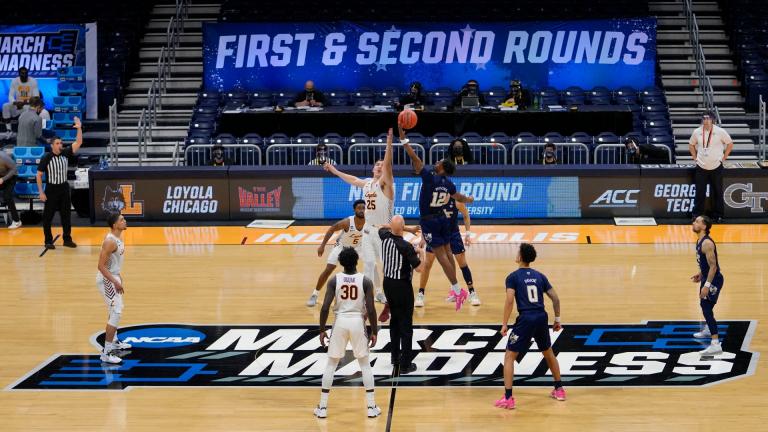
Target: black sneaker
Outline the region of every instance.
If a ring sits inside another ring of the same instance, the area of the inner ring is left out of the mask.
[[[45,249],[50,250],[54,250],[56,248],[54,244],[48,243],[47,243],[44,245]]]
[[[406,374],[414,372],[417,370],[417,366],[415,364],[411,363],[410,364],[401,368],[400,372],[401,376],[402,374]]]
[[[77,246],[78,245],[71,240],[67,240],[69,241],[64,241],[63,244],[64,247],[72,248],[76,248]]]
[[[724,223],[724,218],[722,217],[718,217],[715,219],[715,223],[720,224]]]

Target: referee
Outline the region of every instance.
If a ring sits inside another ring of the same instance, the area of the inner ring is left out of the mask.
[[[51,224],[54,214],[58,210],[60,215],[63,232],[63,246],[73,248],[78,247],[71,239],[71,225],[70,214],[71,210],[70,189],[67,178],[69,163],[76,163],[75,156],[82,144],[82,131],[80,118],[74,117],[74,127],[77,131],[76,141],[69,147],[64,148],[61,138],[54,137],[51,146],[51,152],[46,153],[42,158],[37,169],[37,182],[40,198],[44,202],[43,219],[43,225],[46,249],[55,249],[51,228]],[[46,174],[46,189],[43,188],[43,178]]]
[[[382,241],[383,275],[383,288],[391,315],[390,328],[392,365],[396,367],[400,366],[401,373],[407,373],[415,371],[416,367],[412,362],[414,356],[412,352],[414,297],[412,282],[412,274],[413,270],[420,272],[425,262],[425,251],[422,247],[417,248],[403,239],[404,225],[403,216],[395,215],[392,220],[389,227],[385,226],[378,231]]]

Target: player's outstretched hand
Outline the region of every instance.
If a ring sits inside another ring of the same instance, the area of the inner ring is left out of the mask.
[[[701,280],[701,273],[697,273],[691,277],[691,281],[695,283],[699,283]]]
[[[377,337],[377,335],[375,334],[371,334],[369,337],[369,347],[372,348],[376,345]]]
[[[468,196],[467,199],[468,197],[468,202],[466,203],[470,203],[470,204],[474,202],[475,200],[476,199],[472,196]]]
[[[502,325],[501,330],[500,328],[500,333],[504,336],[506,336],[508,331],[508,326],[506,325]]]
[[[393,139],[393,129],[391,128],[388,129],[387,137],[387,141],[388,143],[392,143]]]
[[[80,118],[75,116],[73,119],[74,124],[73,127],[73,128],[78,129],[80,129],[82,126]]]
[[[406,134],[403,128],[398,124],[399,139],[402,141],[403,140],[406,138]]]
[[[553,330],[554,332],[558,332],[562,330],[563,327],[562,326],[560,322],[554,322],[553,326]]]
[[[326,331],[321,331],[319,334],[319,336],[320,342],[323,347],[325,347],[327,346],[326,341],[328,338]]]
[[[337,170],[336,170],[334,166],[328,162],[325,162],[323,165],[324,170],[333,174],[335,174]]]

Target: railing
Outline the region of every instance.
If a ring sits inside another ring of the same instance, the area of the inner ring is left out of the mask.
[[[252,144],[216,144],[224,149],[224,158],[232,165],[257,166],[262,164],[262,152],[260,147]],[[187,166],[205,166],[211,164],[212,156],[211,154],[214,144],[195,144],[187,146],[184,152],[184,159]]]
[[[108,159],[110,166],[118,166],[119,162],[119,155],[118,150],[119,144],[118,125],[118,121],[117,100],[113,99],[113,104],[109,106],[109,138]]]
[[[761,94],[759,97],[759,138],[760,156],[762,161],[766,161],[766,102]]]
[[[379,160],[383,160],[386,149],[386,144],[380,143],[357,143],[350,146],[347,152],[347,164],[352,165],[373,165]],[[401,143],[393,143],[393,165],[410,165],[411,161]],[[425,157],[426,153],[423,146],[412,142],[411,146],[422,161],[428,163]]]
[[[719,110],[714,101],[714,91],[710,79],[706,73],[706,59],[700,41],[699,29],[696,17],[692,9],[692,0],[684,0],[683,7],[686,18],[686,22],[694,56],[698,86],[702,96],[702,100],[705,110],[714,112],[716,124],[720,124],[721,120]]]
[[[593,164],[625,164],[629,163],[629,157],[626,151],[626,146],[623,144],[601,144],[596,147],[593,154]],[[672,160],[672,153],[669,146],[661,144],[653,144],[654,146],[665,149],[668,155],[668,160],[670,164]]]
[[[174,145],[174,149],[172,157],[172,165],[175,166],[180,166],[181,164],[181,159],[180,155],[181,151],[181,146],[182,142],[181,141],[177,141],[175,147]]]
[[[138,165],[142,167],[143,160],[146,156],[148,143],[151,143],[152,135],[152,126],[148,119],[148,112],[147,108],[143,108],[140,115],[137,127],[137,147]]]
[[[317,144],[271,144],[266,151],[266,164],[272,166],[291,166],[314,165],[319,164],[316,153]],[[325,144],[328,151],[323,159],[334,164],[343,164],[343,151],[340,145],[334,144]]]
[[[507,163],[508,159],[508,151],[504,146],[496,143],[468,143],[473,157],[472,164],[482,164],[503,165]],[[451,144],[445,143],[441,143],[432,145],[429,150],[430,158],[430,163],[434,164],[439,160],[441,160],[448,156],[448,151]]]
[[[557,164],[562,165],[574,165],[589,164],[589,150],[588,146],[582,143],[557,143],[555,150]],[[545,143],[518,143],[512,149],[511,163],[521,165],[541,164]]]

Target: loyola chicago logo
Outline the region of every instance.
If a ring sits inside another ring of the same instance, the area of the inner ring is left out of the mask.
[[[318,339],[317,325],[189,325],[158,324],[126,327],[119,334],[134,347],[124,354],[121,365],[102,364],[95,348],[90,353],[57,355],[8,388],[13,389],[98,389],[122,390],[133,386],[152,387],[174,386],[201,387],[251,386],[256,387],[318,387],[328,358]],[[756,327],[756,321],[720,321],[719,326],[724,353],[711,358],[701,358],[697,352],[708,344],[708,340],[693,338],[692,334],[700,329],[700,323],[688,321],[653,321],[640,324],[566,324],[563,331],[551,334],[553,348],[559,361],[563,382],[570,387],[615,387],[651,386],[658,387],[707,386],[754,374],[759,354],[749,351],[749,344]],[[507,338],[498,333],[499,325],[425,325],[414,328],[416,371],[398,382],[398,386],[500,387]],[[515,386],[549,386],[552,380],[541,352],[535,343],[515,367]],[[389,328],[380,329],[376,346],[370,351],[371,366],[377,385],[390,386],[392,374]],[[350,354],[341,361],[334,379],[334,386],[360,386],[360,368],[356,360]],[[93,342],[97,345],[103,344],[104,334],[100,333]]]
[[[206,337],[204,333],[189,329],[174,327],[161,327],[155,328],[120,332],[120,339],[136,348],[175,348],[195,344],[203,341]]]

